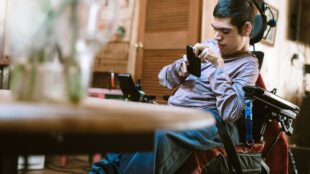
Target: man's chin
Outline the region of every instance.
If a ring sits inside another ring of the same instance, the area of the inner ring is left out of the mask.
[[[226,51],[222,50],[220,50],[220,53],[223,59],[224,57],[224,59],[227,58],[228,58],[232,56],[232,54]]]
[[[227,52],[225,50],[221,49],[219,49],[221,56],[226,56],[227,54]]]

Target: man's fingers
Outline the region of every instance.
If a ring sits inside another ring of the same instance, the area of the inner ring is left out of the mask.
[[[206,48],[199,54],[198,58],[200,58],[202,60],[207,60],[209,55],[209,50],[210,49]]]
[[[182,62],[180,71],[178,72],[179,76],[184,77],[188,75],[187,69],[187,65],[186,62]]]
[[[203,44],[199,43],[195,44],[195,46],[193,48],[194,54],[197,56],[199,56],[200,52],[206,48],[207,48],[207,46]]]
[[[196,43],[193,47],[193,51],[196,56],[198,52],[198,50],[197,50],[200,43]]]
[[[219,57],[218,56],[211,52],[209,52],[208,59],[211,61],[216,61]]]
[[[183,55],[183,59],[182,57],[184,63],[185,61],[187,65],[188,64],[188,60],[186,55]]]
[[[188,60],[186,55],[183,55],[182,59],[183,59],[181,66],[181,67],[178,73],[180,75],[178,76],[185,77],[187,74],[187,70]]]

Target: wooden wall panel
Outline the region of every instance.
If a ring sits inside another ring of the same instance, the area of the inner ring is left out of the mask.
[[[94,71],[99,72],[112,72],[123,73],[127,72],[128,50],[129,52],[129,42],[125,42],[122,41],[118,42],[109,42],[100,52],[97,56],[94,63]]]

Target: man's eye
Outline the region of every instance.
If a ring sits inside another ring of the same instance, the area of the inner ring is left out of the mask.
[[[226,35],[227,34],[229,34],[231,30],[229,29],[219,29],[213,28],[214,32],[220,32]]]
[[[230,30],[224,30],[226,29],[222,30],[222,33],[225,34],[229,34],[230,32]]]

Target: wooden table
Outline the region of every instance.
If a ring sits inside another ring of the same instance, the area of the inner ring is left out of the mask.
[[[193,109],[159,105],[93,98],[87,98],[83,103],[78,106],[67,105],[63,104],[52,104],[17,102],[13,100],[9,91],[0,91],[0,155],[4,160],[8,157],[14,157],[14,160],[18,155],[31,154],[89,153],[102,152],[113,152],[146,151],[152,151],[154,140],[154,132],[161,129],[170,130],[187,130],[207,127],[213,125],[216,121],[207,113]]]

